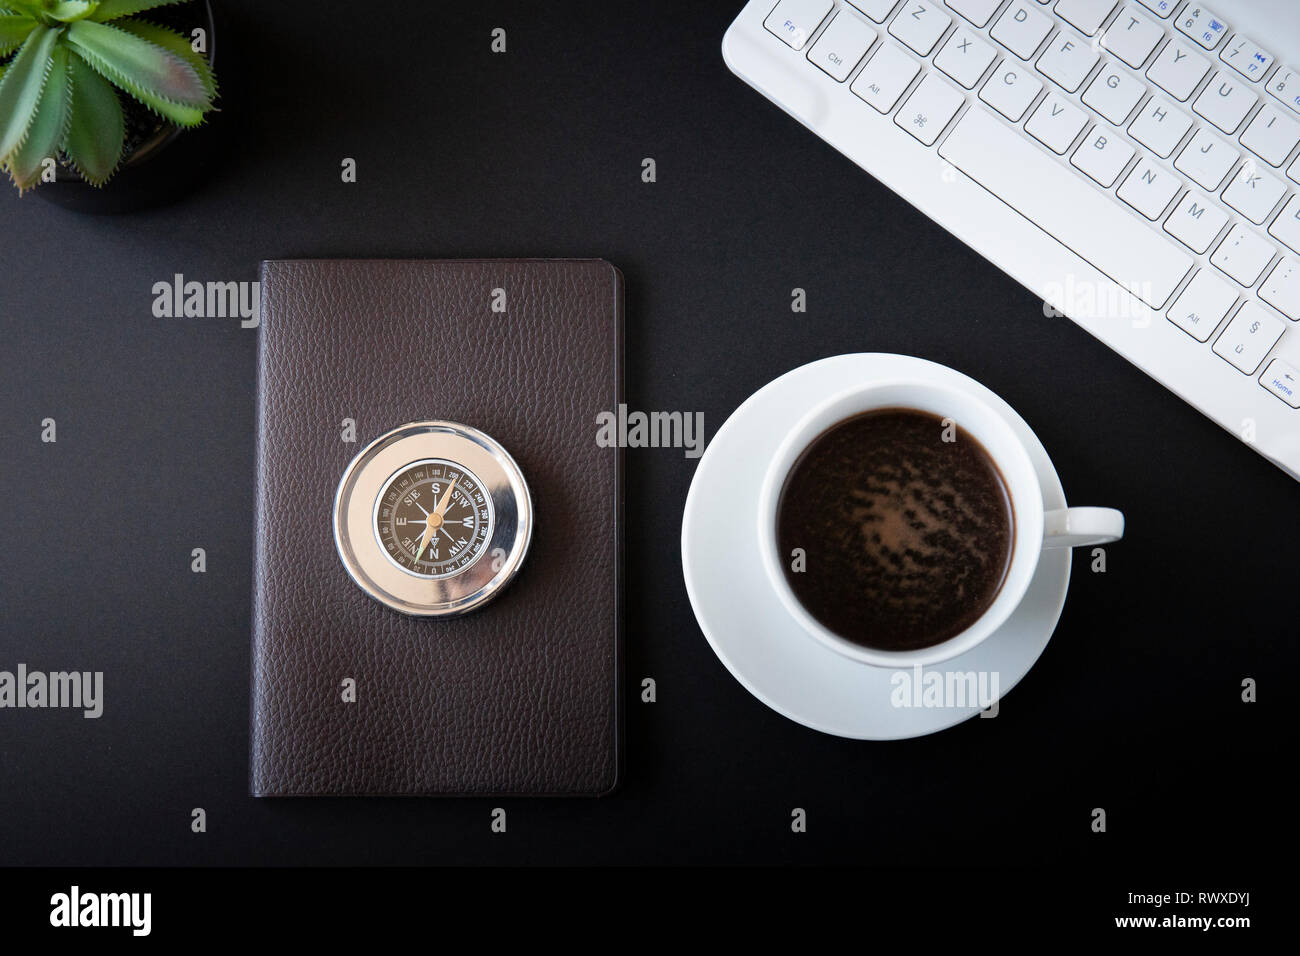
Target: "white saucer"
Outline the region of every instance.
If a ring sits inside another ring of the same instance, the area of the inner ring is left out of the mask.
[[[813,405],[851,386],[872,379],[922,374],[931,380],[970,389],[992,407],[1002,410],[1022,438],[1038,471],[1048,510],[1066,507],[1064,491],[1045,449],[1024,421],[1001,398],[961,373],[918,358],[880,353],[835,356],[800,367],[771,382],[746,400],[717,432],[700,461],[687,498],[682,537],[682,556],[686,587],[700,627],[721,661],[747,690],[778,713],[813,729],[848,738],[879,740],[913,738],[948,728],[978,713],[980,707],[899,707],[890,702],[897,671],[856,662],[819,643],[790,617],[769,585],[759,558],[756,527],[759,488],[767,466],[784,436]],[[1003,695],[1023,677],[1047,646],[1064,606],[1071,566],[1070,548],[1045,550],[1024,601],[999,630],[969,652],[925,669],[925,673],[962,671],[997,673],[999,695]]]

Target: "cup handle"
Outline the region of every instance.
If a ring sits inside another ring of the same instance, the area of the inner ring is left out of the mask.
[[[1124,515],[1118,510],[1101,507],[1075,507],[1045,512],[1044,517],[1044,548],[1050,549],[1107,544],[1122,538],[1125,525]]]

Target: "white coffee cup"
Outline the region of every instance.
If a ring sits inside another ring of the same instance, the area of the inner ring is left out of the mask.
[[[888,668],[932,665],[969,651],[996,631],[1023,600],[1044,549],[1105,544],[1123,537],[1124,516],[1110,508],[1079,507],[1045,511],[1040,480],[1027,448],[1005,417],[972,393],[948,382],[931,382],[919,377],[867,383],[837,394],[809,411],[784,438],[769,466],[760,489],[757,521],[760,556],[769,581],[787,611],[810,635],[832,649],[856,661]],[[834,425],[859,414],[885,408],[905,408],[928,412],[955,424],[979,441],[1000,470],[1010,496],[1014,521],[1014,544],[1009,566],[998,594],[983,614],[965,630],[940,643],[920,649],[895,651],[870,648],[846,639],[827,629],[806,610],[787,582],[783,564],[792,557],[777,553],[777,511],[784,484],[795,463],[812,442]]]

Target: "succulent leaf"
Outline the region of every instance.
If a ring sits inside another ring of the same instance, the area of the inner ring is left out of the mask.
[[[182,126],[198,125],[212,105],[211,97],[200,74],[189,62],[161,47],[115,27],[83,19],[70,25],[65,32],[75,51],[100,74],[164,117]]]
[[[12,50],[18,48],[37,25],[37,21],[32,17],[23,14],[5,13],[0,13],[0,56]]]
[[[0,85],[0,163],[6,162],[11,153],[25,141],[46,80],[51,55],[60,34],[59,30],[40,25],[34,29],[10,64]]]
[[[71,90],[71,120],[63,146],[65,156],[87,182],[99,187],[112,176],[120,161],[125,138],[125,126],[123,110],[117,93],[109,83],[84,61],[75,55],[70,58],[69,71]]]
[[[209,99],[215,98],[217,89],[216,81],[209,64],[205,57],[195,52],[189,41],[172,30],[162,27],[141,19],[132,18],[115,22],[113,26],[156,45],[186,61],[197,73]]]
[[[68,129],[70,87],[68,79],[69,52],[64,45],[56,45],[50,56],[46,78],[31,126],[22,145],[9,156],[6,166],[20,192],[39,183],[45,161],[56,157]]]
[[[0,9],[6,12],[24,14],[35,18],[39,16],[43,11],[41,4],[35,0],[5,0]]]
[[[129,16],[162,6],[174,5],[186,0],[102,0],[91,18],[98,22],[105,22],[119,18]]]
[[[46,12],[47,16],[61,22],[69,22],[85,18],[95,11],[98,4],[92,0],[63,0],[63,2],[56,2],[50,5]]]

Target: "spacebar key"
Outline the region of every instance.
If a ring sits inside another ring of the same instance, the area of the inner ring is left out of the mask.
[[[942,157],[1051,236],[1153,308],[1161,309],[1193,265],[1193,260],[1105,196],[997,120],[980,110],[968,110],[939,150]]]

